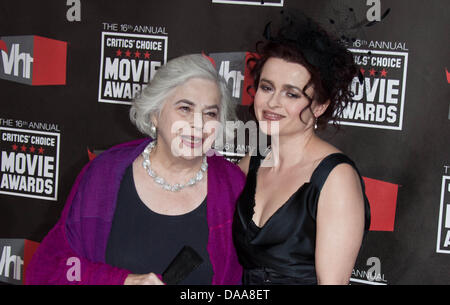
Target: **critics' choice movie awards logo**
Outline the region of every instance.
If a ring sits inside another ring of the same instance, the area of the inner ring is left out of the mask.
[[[441,253],[450,254],[450,175],[447,174],[447,171],[450,170],[450,165],[446,169],[446,174],[442,178],[441,195],[440,200],[439,219],[438,230],[437,243],[437,247],[436,252]]]
[[[265,1],[259,0],[242,0],[244,1],[238,0],[212,0],[212,3],[228,4],[247,5],[266,6],[277,6],[282,7],[283,5],[284,0],[267,0],[269,1],[263,0]]]
[[[402,130],[403,112],[405,101],[405,95],[408,55],[408,52],[399,52],[376,50],[348,49],[353,53],[355,62],[360,68],[360,74],[362,81],[356,76],[351,84],[354,95],[353,100],[344,110],[340,118],[340,124],[347,125],[397,130]]]
[[[98,102],[121,104],[131,104],[131,100],[135,97],[139,95],[141,91],[151,80],[159,67],[165,64],[167,60],[167,53],[168,37],[164,36],[110,32],[102,32],[101,44],[101,52],[100,73]]]
[[[59,133],[39,131],[28,129],[21,129],[5,127],[0,127],[0,172],[1,176],[0,185],[0,194],[34,198],[49,200],[57,200],[59,158],[60,137]]]
[[[0,62],[0,79],[21,83],[34,86],[45,85],[66,85],[66,70],[67,44],[66,42],[33,35],[27,35],[25,36],[8,36],[0,37],[0,51],[1,55]]]

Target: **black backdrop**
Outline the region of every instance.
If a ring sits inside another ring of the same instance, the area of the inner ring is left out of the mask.
[[[122,142],[142,137],[129,122],[127,99],[122,98],[123,103],[98,102],[106,83],[105,65],[124,55],[113,57],[119,47],[108,47],[102,39],[102,32],[131,39],[137,34],[142,40],[163,41],[163,50],[150,50],[150,60],[163,61],[188,53],[205,53],[216,59],[217,69],[226,59],[217,60],[219,52],[229,56],[230,65],[245,75],[244,60],[245,52],[252,52],[265,24],[278,18],[282,8],[298,9],[313,17],[330,30],[350,40],[349,47],[356,55],[374,57],[395,58],[398,65],[394,67],[361,63],[368,86],[356,109],[344,119],[340,133],[335,134],[332,129],[321,135],[354,159],[364,177],[373,179],[375,196],[386,191],[389,202],[379,198],[370,203],[380,202],[375,221],[382,224],[369,232],[352,275],[352,284],[450,284],[450,157],[448,149],[450,136],[449,79],[447,72],[449,65],[448,21],[449,1],[380,0],[381,21],[369,23],[367,11],[376,9],[376,3],[367,5],[365,1],[307,0],[264,1],[264,6],[257,1],[250,5],[240,1],[227,1],[235,4],[215,3],[211,0],[129,1],[65,1],[61,0],[33,1],[16,0],[0,2],[0,86],[1,98],[0,125],[1,137],[0,239],[22,238],[40,242],[57,220],[76,175],[88,160],[88,151],[97,152]],[[12,156],[17,156],[22,146],[30,158],[47,157],[47,177],[11,166]],[[42,178],[52,186],[47,191],[17,186],[15,190],[10,179],[24,176]],[[13,134],[54,140],[56,144],[46,146],[47,142],[25,143]],[[371,104],[381,108],[393,105],[395,117],[388,118],[388,112],[368,114]],[[25,52],[33,57],[31,77],[25,78],[22,73],[27,65]],[[61,72],[66,77],[53,82],[41,78],[41,73],[55,75]],[[386,88],[384,98],[377,92],[372,99],[368,97],[370,88]],[[58,42],[61,50],[55,55],[45,56]],[[51,38],[43,41],[44,54],[38,53],[40,37]],[[244,118],[248,105],[241,105],[239,110]],[[7,76],[15,73],[13,64],[18,64],[18,77]],[[236,102],[242,103],[242,91]],[[144,48],[138,57],[143,59]],[[132,52],[129,59],[137,57]],[[34,50],[26,47],[34,44]]]

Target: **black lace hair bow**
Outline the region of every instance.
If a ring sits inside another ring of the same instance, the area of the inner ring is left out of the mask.
[[[300,51],[307,62],[319,71],[323,86],[327,91],[331,90],[336,78],[337,70],[341,65],[346,63],[339,62],[343,54],[347,51],[344,45],[339,40],[332,37],[322,28],[310,18],[298,11],[289,11],[281,10],[282,20],[281,25],[276,35],[272,36],[272,22],[269,22],[265,27],[263,34],[264,38],[271,42],[279,44],[287,44],[295,47]]]

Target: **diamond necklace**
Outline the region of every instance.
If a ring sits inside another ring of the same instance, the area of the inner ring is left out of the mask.
[[[195,185],[196,184],[203,179],[205,173],[208,167],[206,155],[203,158],[201,167],[194,177],[190,179],[187,183],[183,184],[176,184],[172,185],[166,182],[164,178],[158,176],[156,172],[151,169],[151,165],[149,157],[152,150],[156,145],[156,141],[152,141],[152,142],[148,144],[142,153],[144,160],[142,164],[144,168],[147,172],[150,177],[152,177],[155,182],[156,183],[163,188],[168,191],[176,192],[186,187]]]

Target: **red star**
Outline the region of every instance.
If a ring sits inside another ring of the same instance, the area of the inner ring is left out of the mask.
[[[382,77],[386,77],[387,75],[387,71],[383,68],[382,72],[381,70],[381,75]]]
[[[360,67],[360,71],[363,76],[365,72],[365,69],[361,68]]]
[[[17,151],[18,147],[15,143],[14,145],[13,143],[12,148],[14,151]]]
[[[375,74],[376,70],[375,70],[372,68],[369,70],[370,76],[375,76]]]
[[[116,56],[119,57],[122,55],[122,52],[119,48],[116,52]]]
[[[150,58],[150,54],[148,51],[145,53],[144,54],[145,59],[149,59]]]
[[[44,152],[44,150],[41,146],[38,150],[38,151],[39,154],[43,154]]]
[[[131,55],[130,49],[129,51],[128,49],[125,53],[126,58],[127,57],[130,57]]]
[[[141,54],[139,51],[137,51],[134,53],[135,57],[135,58],[139,58]]]
[[[30,152],[33,153],[35,152],[35,147],[33,146],[32,145],[29,149]]]
[[[24,145],[21,146],[21,151],[24,152],[26,151],[27,147]]]

